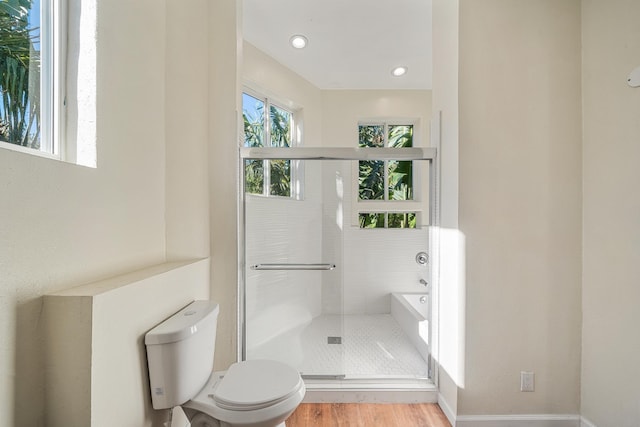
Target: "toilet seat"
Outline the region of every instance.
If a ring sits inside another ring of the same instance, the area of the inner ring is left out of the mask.
[[[217,420],[223,421],[233,426],[249,426],[276,425],[284,421],[295,409],[303,399],[306,389],[304,383],[296,369],[279,362],[268,360],[253,360],[234,363],[227,372],[213,372],[206,384],[196,396],[181,406],[191,419],[196,413],[203,413]]]
[[[226,374],[209,395],[219,407],[230,410],[247,411],[265,408],[285,400],[296,394],[302,385],[302,380],[298,372],[290,366],[271,360],[251,360],[232,365]]]

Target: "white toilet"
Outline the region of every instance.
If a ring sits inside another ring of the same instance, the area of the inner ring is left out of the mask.
[[[181,406],[191,423],[191,427],[266,427],[285,426],[284,422],[293,412],[303,399],[305,392],[304,382],[295,369],[280,362],[268,360],[253,360],[233,364],[226,373],[213,373],[213,366],[218,310],[218,305],[209,301],[195,301],[148,332],[145,336],[153,409],[165,409]]]

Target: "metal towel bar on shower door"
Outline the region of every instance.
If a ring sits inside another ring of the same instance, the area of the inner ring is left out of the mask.
[[[290,263],[270,264],[265,263],[263,264],[256,264],[249,267],[253,270],[332,270],[336,268],[336,264],[321,263],[317,264],[311,263],[298,264],[294,263]]]

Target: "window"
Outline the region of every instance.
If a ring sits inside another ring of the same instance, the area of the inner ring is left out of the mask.
[[[387,212],[383,213],[359,213],[359,220],[360,228],[416,228],[416,224],[417,216],[415,212],[400,212],[398,213]]]
[[[293,112],[271,102],[271,100],[243,92],[244,146],[249,147],[291,147],[294,142]],[[275,160],[246,160],[245,167],[245,189],[246,193],[268,196],[295,197],[292,185],[295,168],[291,160],[283,159]]]
[[[56,136],[57,124],[61,122],[57,105],[60,89],[58,78],[61,74],[55,67],[64,61],[55,60],[54,53],[63,51],[59,46],[60,38],[56,36],[60,31],[58,24],[59,7],[56,0],[6,0],[0,2],[0,145],[7,148],[13,148],[22,151],[45,153],[59,157],[60,153]]]
[[[415,188],[414,177],[414,161],[382,160],[358,161],[358,175],[357,208],[359,228],[416,228],[419,216],[419,207],[414,199]],[[414,124],[400,123],[366,123],[358,125],[359,147],[372,148],[399,148],[412,147],[414,138]]]

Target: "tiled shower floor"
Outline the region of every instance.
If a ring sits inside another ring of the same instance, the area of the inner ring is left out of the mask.
[[[283,361],[296,367],[304,375],[317,376],[332,375],[343,376],[347,379],[382,378],[427,378],[427,364],[403,332],[393,317],[387,313],[379,315],[324,315],[316,317],[309,325],[293,330],[250,352],[249,358],[269,358]],[[336,336],[342,343],[328,343],[337,341]]]

